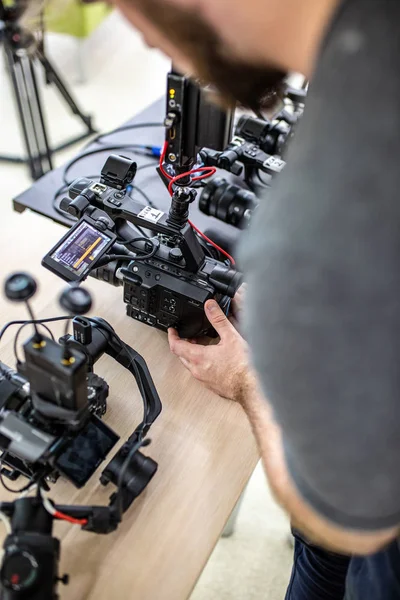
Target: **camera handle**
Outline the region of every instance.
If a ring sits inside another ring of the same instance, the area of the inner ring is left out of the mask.
[[[172,197],[170,212],[166,213],[150,207],[143,207],[143,204],[131,198],[123,191],[117,191],[110,195],[110,188],[104,184],[94,183],[87,179],[82,178],[74,181],[70,189],[70,198],[64,197],[59,206],[65,211],[79,219],[86,215],[98,222],[100,228],[108,228],[116,231],[120,238],[127,242],[132,238],[132,231],[128,223],[150,230],[156,234],[166,235],[170,237],[176,237],[177,245],[180,249],[188,271],[196,273],[205,261],[205,253],[192,228],[188,221],[188,206],[194,199],[195,192],[186,188],[179,188]],[[111,155],[107,162],[111,160],[116,164],[122,157]]]
[[[92,371],[95,364],[105,353],[133,374],[141,393],[145,408],[145,433],[161,412],[162,405],[151,375],[144,358],[136,351],[120,339],[110,324],[103,319],[96,317],[92,318],[76,317],[73,321],[73,336],[67,336],[61,340],[69,347],[84,353],[87,361],[88,370]]]
[[[94,318],[76,317],[73,322],[73,335],[63,339],[64,344],[69,348],[83,352],[87,360],[88,367],[91,371],[95,363],[103,354],[107,354],[132,374],[136,380],[143,402],[144,409],[143,420],[135,429],[120,449],[103,470],[100,480],[102,484],[106,485],[111,482],[118,487],[118,491],[112,495],[110,500],[109,513],[105,513],[106,522],[118,501],[118,492],[122,497],[122,508],[125,512],[135,499],[142,492],[154,475],[158,466],[155,461],[139,452],[139,448],[131,455],[128,466],[126,461],[134,446],[144,438],[151,426],[162,410],[162,405],[146,363],[142,356],[120,339],[110,324],[101,318]],[[99,516],[101,522],[105,515],[101,512]]]

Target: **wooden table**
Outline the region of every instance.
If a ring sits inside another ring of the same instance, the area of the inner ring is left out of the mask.
[[[95,298],[93,314],[101,316],[110,322],[123,339],[142,354],[147,362],[163,404],[163,411],[151,431],[152,444],[143,451],[159,462],[159,470],[147,489],[130,508],[117,532],[105,537],[81,531],[79,527],[57,523],[54,532],[62,541],[60,573],[69,572],[71,577],[70,586],[59,586],[60,600],[183,600],[188,598],[258,460],[257,450],[247,419],[240,406],[221,399],[203,389],[170,352],[165,334],[128,318],[125,314],[121,288],[114,288],[90,279],[87,283]],[[0,222],[1,277],[5,277],[11,270],[27,270],[39,279],[40,289],[33,303],[37,318],[61,315],[56,298],[65,284],[40,266],[40,259],[66,231],[62,227],[27,211],[23,215],[7,214],[7,222]],[[109,408],[104,420],[124,439],[139,421],[142,408],[139,395],[132,376],[109,358],[102,358],[95,371],[110,384]],[[50,495],[57,502],[76,504],[106,504],[114,486],[104,488],[99,482],[100,468],[83,489],[79,491],[65,481],[58,481]],[[13,318],[27,318],[24,306],[12,304],[0,298],[1,325]],[[12,336],[7,335],[0,348],[0,360],[13,367]],[[1,500],[10,499],[8,493],[0,491]],[[60,326],[52,329],[57,334],[62,334]],[[20,487],[21,481],[12,484]]]

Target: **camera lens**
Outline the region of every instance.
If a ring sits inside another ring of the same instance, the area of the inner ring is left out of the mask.
[[[212,216],[233,226],[243,229],[248,226],[252,213],[258,204],[255,194],[230,183],[222,178],[216,178],[206,185],[201,195],[199,202],[199,207],[201,211],[207,215]]]

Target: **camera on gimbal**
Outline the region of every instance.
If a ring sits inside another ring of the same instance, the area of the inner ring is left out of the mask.
[[[9,323],[0,331],[0,338],[11,325],[32,323],[36,332],[23,344],[24,360],[17,360],[17,370],[0,363],[0,482],[8,490],[5,478],[15,482],[21,475],[29,481],[18,493],[37,488],[37,496],[0,504],[0,512],[11,519],[0,574],[1,599],[29,598],[33,600],[53,600],[58,598],[56,591],[60,545],[58,540],[51,536],[53,519],[63,519],[81,526],[84,530],[102,534],[110,533],[118,527],[124,513],[149,483],[157,470],[157,463],[140,452],[140,448],[148,443],[146,436],[152,424],[161,412],[161,403],[144,359],[120,339],[110,324],[102,319],[83,317],[92,305],[90,294],[81,287],[70,287],[60,297],[61,306],[72,316]],[[56,506],[43,494],[60,475],[80,488],[86,483],[119,440],[119,436],[100,419],[106,412],[109,389],[107,383],[93,372],[94,365],[103,354],[107,354],[132,374],[136,381],[143,401],[143,419],[104,469],[100,479],[103,486],[112,483],[117,487],[108,506]],[[10,300],[26,302],[31,316],[29,301],[36,291],[36,282],[26,273],[17,273],[8,278],[5,284],[5,293]],[[73,321],[73,335],[64,335],[59,342],[39,332],[39,326],[58,320]]]
[[[128,446],[136,442],[139,437],[145,435],[151,424],[161,411],[161,403],[143,358],[121,340],[107,322],[101,319],[78,316],[73,319],[73,336],[66,335],[57,342],[52,338],[40,334],[36,326],[34,335],[23,344],[24,361],[18,361],[16,371],[0,362],[0,425],[1,475],[13,481],[23,474],[31,483],[56,480],[61,474],[79,488],[85,484],[119,439],[118,435],[100,420],[106,412],[109,389],[107,383],[92,371],[95,363],[105,352],[131,372],[141,389],[145,412],[144,420],[128,441]],[[7,280],[5,288],[9,299],[28,301],[35,291],[36,285],[31,277],[25,274],[15,274]],[[73,314],[82,315],[91,308],[91,297],[85,289],[73,287],[66,290],[61,297],[61,305]],[[115,466],[124,454],[118,453],[103,472],[102,483],[117,482],[119,469]],[[150,471],[156,472],[156,464],[151,460]]]
[[[124,301],[127,305],[127,316],[167,332],[169,327],[175,327],[183,338],[191,338],[203,335],[214,335],[204,312],[204,303],[214,297],[224,309],[238,289],[241,279],[240,274],[231,266],[220,260],[206,243],[200,241],[188,219],[190,203],[195,199],[195,191],[188,188],[180,188],[172,195],[171,206],[168,214],[149,206],[144,207],[128,195],[126,188],[136,173],[136,163],[124,157],[111,155],[102,169],[100,184],[86,179],[78,179],[69,187],[69,198],[62,199],[61,208],[80,219],[42,261],[43,265],[67,281],[80,282],[90,275],[117,286],[124,285]],[[153,237],[137,236],[129,223],[154,232]]]

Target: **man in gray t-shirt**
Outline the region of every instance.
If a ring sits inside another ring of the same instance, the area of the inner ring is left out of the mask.
[[[300,71],[312,80],[305,114],[288,157],[288,166],[269,197],[261,200],[256,219],[243,241],[242,268],[249,285],[244,311],[248,345],[212,301],[207,304],[207,316],[221,337],[219,345],[205,347],[180,340],[174,330],[169,332],[171,349],[196,378],[222,396],[239,401],[250,419],[272,488],[297,528],[296,562],[288,599],[343,599],[347,575],[346,597],[367,600],[400,598],[400,558],[396,540],[400,523],[400,351],[400,200],[400,140],[400,0],[146,0],[116,0],[125,14],[144,34],[149,43],[169,52],[176,64],[215,82],[226,97],[255,108],[269,103],[286,71]]]

